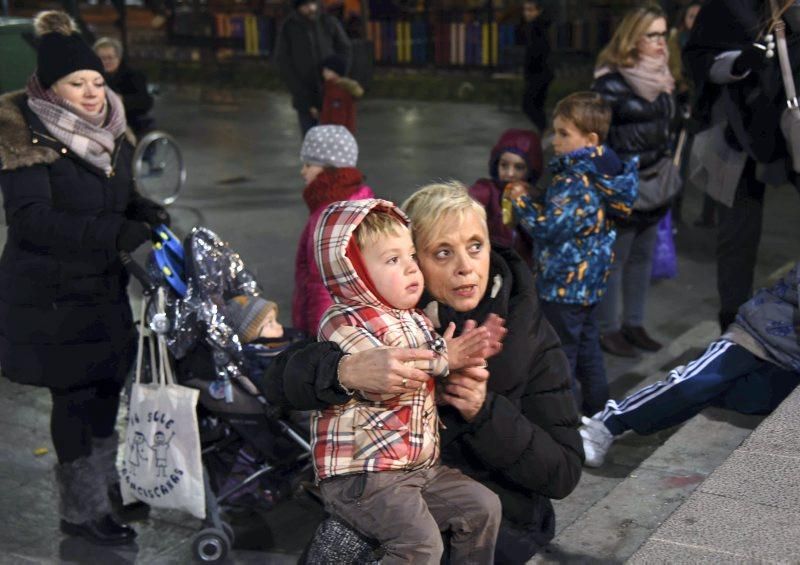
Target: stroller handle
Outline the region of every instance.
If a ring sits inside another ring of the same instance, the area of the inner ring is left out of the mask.
[[[129,252],[125,251],[119,251],[119,256],[122,263],[130,275],[140,282],[142,286],[144,294],[148,296],[156,290],[156,286],[144,268],[134,261]]]

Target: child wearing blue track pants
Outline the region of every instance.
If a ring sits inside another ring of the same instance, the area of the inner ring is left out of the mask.
[[[580,430],[586,456],[585,465],[592,467],[600,467],[614,439],[628,429],[640,434],[650,434],[688,420],[707,406],[715,405],[748,414],[766,414],[775,409],[800,382],[800,311],[797,306],[800,289],[800,262],[793,269],[774,286],[758,291],[752,299],[740,307],[735,321],[720,339],[711,343],[701,357],[671,371],[667,379],[643,388],[619,402],[610,399],[602,412],[598,412],[592,419],[584,418]]]

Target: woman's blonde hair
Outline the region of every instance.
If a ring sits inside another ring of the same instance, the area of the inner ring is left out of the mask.
[[[656,4],[649,3],[642,6],[629,10],[617,27],[610,41],[599,54],[597,59],[596,68],[606,67],[619,68],[632,67],[637,63],[639,55],[637,45],[638,41],[642,38],[652,23],[659,18],[666,20],[666,15],[662,8]]]
[[[419,189],[403,203],[402,208],[410,218],[412,234],[417,249],[424,249],[437,233],[444,217],[454,215],[460,220],[469,212],[474,212],[486,225],[486,211],[478,202],[471,198],[465,186],[458,181],[452,180],[447,182],[430,184]]]

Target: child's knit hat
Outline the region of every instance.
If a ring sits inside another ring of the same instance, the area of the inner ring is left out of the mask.
[[[239,295],[227,301],[225,315],[231,326],[236,332],[240,339],[241,343],[248,343],[257,338],[261,327],[270,310],[274,309],[277,317],[277,304],[254,295]]]
[[[301,149],[300,156],[301,162],[320,166],[340,168],[349,167],[356,167],[358,158],[358,146],[356,140],[346,127],[339,125],[322,125],[311,128],[306,134]]]

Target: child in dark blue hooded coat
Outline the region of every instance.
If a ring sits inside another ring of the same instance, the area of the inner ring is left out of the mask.
[[[554,157],[548,165],[553,177],[542,199],[537,199],[512,188],[505,195],[512,200],[518,224],[534,239],[537,256],[537,288],[546,317],[559,335],[573,371],[573,387],[579,407],[587,414],[593,414],[608,401],[608,388],[594,307],[604,294],[609,271],[614,258],[612,248],[616,234],[613,218],[629,216],[638,191],[638,159],[623,163],[611,149],[603,144],[611,121],[611,109],[598,94],[580,91],[562,100],[554,111]],[[583,394],[578,391],[577,381]]]

